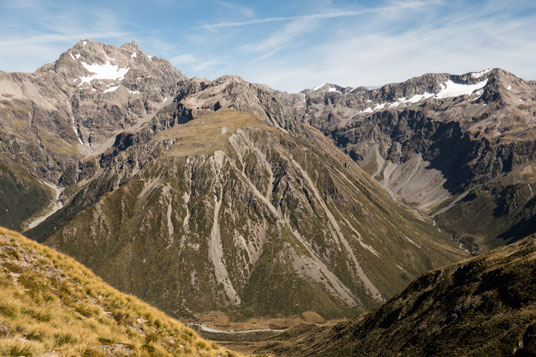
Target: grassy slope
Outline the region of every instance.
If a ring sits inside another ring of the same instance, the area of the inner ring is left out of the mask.
[[[415,281],[403,292],[372,313],[362,315],[352,321],[303,333],[297,330],[289,332],[282,343],[274,343],[265,349],[279,355],[336,356],[357,355],[388,356],[392,355],[415,356],[427,355],[448,356],[482,356],[503,355],[532,356],[536,354],[536,259],[536,237],[532,236],[519,242],[449,266],[429,272]]]
[[[180,355],[231,356],[232,354],[216,345],[200,339],[193,331],[156,309],[131,296],[121,293],[110,287],[73,259],[25,238],[17,233],[0,227],[0,355],[35,355],[55,351],[59,355],[78,355],[93,356],[116,355]]]

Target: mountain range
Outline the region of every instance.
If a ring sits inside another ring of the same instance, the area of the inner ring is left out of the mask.
[[[330,84],[296,94],[279,93],[282,99],[305,122],[321,130],[370,174],[397,200],[426,213],[474,254],[515,241],[536,231],[534,192],[535,174],[536,82],[523,80],[504,70],[495,68],[461,75],[439,74],[426,74],[401,83],[390,84],[371,90],[364,87],[346,88]]]
[[[83,39],[53,62],[32,73],[0,73],[0,224],[75,258],[115,288],[141,298],[174,317],[195,318],[200,312],[221,311],[233,319],[290,316],[311,310],[325,318],[341,318],[376,309],[425,272],[521,239],[536,231],[535,160],[536,84],[498,68],[461,75],[429,74],[374,89],[341,87],[330,83],[292,95],[230,75],[211,80],[187,77],[165,60],[147,54],[133,42],[117,47]]]
[[[4,74],[4,81],[22,83],[22,93],[3,93],[3,109],[11,119],[4,124],[2,147],[6,159],[7,176],[6,195],[17,195],[4,215],[14,229],[26,229],[29,236],[76,258],[117,288],[136,295],[176,316],[190,316],[195,312],[225,309],[239,317],[297,313],[310,309],[328,317],[342,316],[377,305],[426,270],[460,259],[464,255],[446,235],[430,224],[430,219],[393,201],[385,191],[318,131],[298,120],[271,89],[229,75],[212,81],[186,78],[166,61],[147,55],[133,43],[117,48],[83,39],[55,62],[31,74]],[[34,211],[11,214],[29,201],[34,201]],[[386,258],[395,263],[387,267],[382,263]],[[16,170],[26,168],[21,178]],[[16,88],[15,83],[1,88]]]

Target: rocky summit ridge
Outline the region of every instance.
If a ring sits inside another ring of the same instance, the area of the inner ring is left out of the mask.
[[[302,122],[277,92],[264,85],[249,83],[236,76],[225,76],[212,81],[196,78],[188,79],[166,61],[147,55],[132,43],[117,48],[83,39],[54,62],[31,74],[2,73],[0,110],[3,114],[0,150],[2,157],[2,224],[26,231],[29,236],[75,257],[117,288],[132,293],[176,316],[192,316],[206,310],[223,310],[237,318],[315,311],[326,317],[346,316],[358,310],[370,309],[402,289],[411,280],[427,270],[459,259],[467,255],[426,217],[393,201],[389,194],[317,130]]]

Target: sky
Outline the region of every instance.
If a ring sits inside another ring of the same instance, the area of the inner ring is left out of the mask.
[[[118,1],[0,0],[0,71],[32,72],[45,63],[52,62],[82,38],[119,46],[124,42],[136,41],[145,52],[168,60],[186,75],[212,79],[229,74],[238,75],[250,82],[264,83],[276,89],[295,92],[327,82],[351,87],[380,85],[401,81],[430,72],[464,73],[498,66],[525,79],[536,80],[536,1],[532,0],[353,0],[308,0],[235,1],[229,0],[140,0]]]

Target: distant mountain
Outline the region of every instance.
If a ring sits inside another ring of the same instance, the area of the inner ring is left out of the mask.
[[[322,327],[303,333],[296,329],[277,338],[283,342],[269,344],[263,352],[272,352],[279,356],[355,356],[359,355],[376,356],[410,355],[415,356],[487,356],[491,355],[530,356],[536,355],[536,257],[536,236],[531,236],[512,245],[494,250],[475,258],[432,271],[413,282],[401,293],[374,311],[331,327]]]
[[[54,62],[31,74],[6,74],[1,88],[16,88],[15,81],[23,81],[24,92],[5,96],[3,107],[12,118],[6,122],[0,149],[9,164],[5,177],[10,186],[1,194],[18,198],[0,216],[10,220],[8,212],[19,209],[17,219],[9,222],[17,229],[31,228],[26,234],[73,256],[117,288],[132,293],[175,316],[191,316],[197,312],[223,310],[234,317],[288,315],[312,310],[327,318],[348,315],[376,306],[405,287],[409,281],[423,272],[467,256],[431,220],[393,201],[389,194],[317,130],[300,122],[272,89],[230,75],[211,81],[198,78],[187,79],[166,61],[147,55],[133,43],[117,48],[83,39]],[[22,182],[15,170],[23,171],[28,183]],[[41,200],[32,206],[34,196]],[[25,114],[30,107],[33,115]]]
[[[58,356],[62,355],[93,356],[164,355],[231,356],[232,353],[199,338],[194,332],[175,320],[131,296],[125,295],[110,287],[84,267],[70,258],[29,240],[14,232],[0,227],[0,356]]]
[[[296,94],[279,93],[280,98],[305,122],[321,130],[379,182],[399,201],[418,208],[432,217],[474,253],[517,240],[536,231],[536,200],[533,191],[536,181],[536,82],[523,80],[501,69],[491,69],[462,75],[428,74],[401,83],[389,84],[372,91],[364,87],[344,88],[330,84]]]

